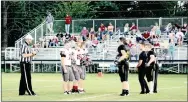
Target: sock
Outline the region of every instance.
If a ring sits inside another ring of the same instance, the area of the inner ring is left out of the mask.
[[[150,92],[153,92],[153,82],[151,80],[149,83]]]
[[[78,90],[78,86],[75,86],[75,90],[77,91]]]

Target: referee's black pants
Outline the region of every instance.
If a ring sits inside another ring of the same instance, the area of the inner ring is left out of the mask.
[[[31,69],[31,64],[29,63],[21,62],[20,65],[21,76],[19,90],[19,95],[24,95],[25,93],[25,91],[27,91],[29,95],[34,95],[35,94],[32,89],[31,80],[31,71],[30,73]]]
[[[138,77],[141,88],[141,92],[149,92],[149,90],[146,80],[144,78],[146,74],[145,67],[139,67],[138,70]]]
[[[159,68],[158,64],[155,64],[154,73],[154,92],[157,92],[157,84],[158,76]]]

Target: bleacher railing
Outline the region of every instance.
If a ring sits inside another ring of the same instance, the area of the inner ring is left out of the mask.
[[[156,23],[158,23],[160,27],[165,27],[168,23],[172,22],[177,24],[179,25],[183,25],[183,23],[187,23],[188,21],[187,17],[183,17],[169,18],[165,18],[159,17],[161,18],[142,18],[124,19],[82,19],[72,20],[72,23],[70,27],[70,33],[72,34],[76,34],[80,33],[83,27],[85,27],[89,28],[89,29],[93,27],[96,30],[94,31],[98,31],[98,29],[101,23],[102,23],[106,26],[108,26],[110,22],[113,24],[115,29],[114,28],[115,33],[117,28],[119,28],[122,32],[123,30],[123,28],[126,23],[130,23],[128,24],[130,25],[134,22],[142,32],[145,29],[152,28],[150,27]],[[32,30],[19,39],[15,42],[15,47],[18,48],[19,48],[22,43],[23,43],[24,39],[24,37],[28,34],[29,34],[34,38],[34,42],[32,43],[36,44],[39,40],[39,39],[44,37],[44,36],[48,34],[48,30],[47,29],[46,24],[47,23],[43,22],[42,23]],[[55,19],[53,28],[54,30],[54,34],[56,34],[59,32],[65,33],[65,21],[63,20],[56,20]]]

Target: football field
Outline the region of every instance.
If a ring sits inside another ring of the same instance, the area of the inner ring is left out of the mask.
[[[37,96],[18,96],[18,90],[20,77],[20,73],[2,73],[2,101],[187,101],[187,75],[164,74],[160,74],[159,76],[158,83],[158,93],[156,94],[148,94],[140,95],[140,86],[138,80],[138,75],[136,74],[130,74],[129,76],[130,90],[130,95],[128,96],[123,96],[125,97],[119,96],[119,95],[121,91],[121,85],[118,74],[106,74],[105,73],[103,77],[97,77],[97,74],[87,74],[85,83],[85,87],[86,93],[84,94],[79,94],[65,95],[63,94],[62,83],[62,75],[59,73],[32,73],[32,80],[33,90],[36,92]]]

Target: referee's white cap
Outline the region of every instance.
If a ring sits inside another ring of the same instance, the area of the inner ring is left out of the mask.
[[[26,35],[25,39],[28,39],[33,40],[33,37],[29,34],[27,35]]]

